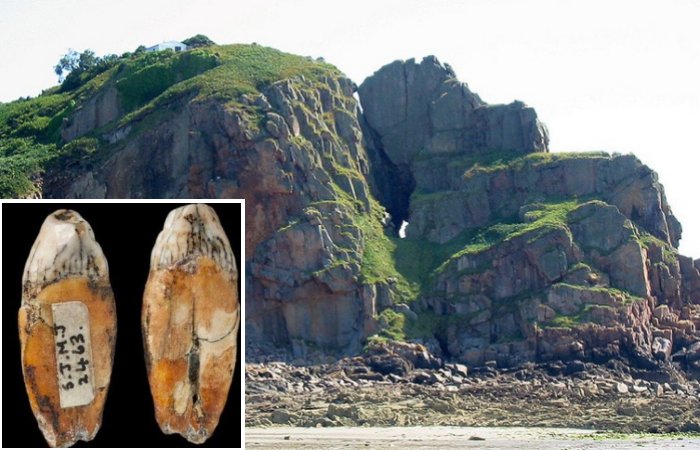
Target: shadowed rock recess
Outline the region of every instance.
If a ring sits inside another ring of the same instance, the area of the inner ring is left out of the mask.
[[[495,364],[505,367],[528,361],[575,359],[601,361],[620,356],[647,367],[674,360],[693,372],[700,363],[700,263],[677,253],[682,228],[672,213],[656,174],[633,156],[601,153],[548,153],[548,131],[532,108],[519,101],[506,105],[488,105],[434,57],[389,63],[357,86],[330,64],[254,45],[211,46],[178,54],[164,52],[132,56],[72,91],[52,90],[35,99],[0,105],[0,137],[5,148],[12,141],[39,150],[55,145],[55,153],[40,160],[39,169],[26,170],[24,183],[0,179],[4,195],[58,197],[246,198],[246,335],[248,344],[269,343],[290,349],[296,356],[356,354],[370,341],[403,340],[421,343],[437,356],[472,365]],[[41,130],[32,135],[7,125],[25,119],[33,107]],[[405,239],[397,233],[405,220]],[[145,85],[148,76],[160,81]],[[5,150],[5,159],[18,156]]]

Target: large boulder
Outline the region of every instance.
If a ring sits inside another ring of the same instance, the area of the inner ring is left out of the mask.
[[[513,156],[548,150],[548,135],[546,127],[538,119],[535,110],[518,101],[505,105],[488,105],[464,83],[458,80],[449,65],[443,65],[433,56],[427,56],[419,64],[414,60],[396,61],[383,67],[365,80],[358,89],[363,111],[361,121],[369,158],[375,170],[369,179],[374,194],[387,208],[394,218],[397,228],[409,215],[409,197],[416,188],[421,189],[460,178],[466,167],[460,161],[496,153]]]
[[[547,150],[548,138],[546,127],[538,121],[536,112],[521,102],[514,102],[509,105],[487,105],[463,83],[459,82],[451,68],[442,64],[433,56],[427,56],[419,63],[412,59],[405,61],[396,61],[381,68],[360,85],[359,92],[365,117],[370,127],[379,135],[382,149],[394,164],[409,164],[419,153],[423,156],[444,153],[475,154],[491,151],[507,151],[520,154]]]

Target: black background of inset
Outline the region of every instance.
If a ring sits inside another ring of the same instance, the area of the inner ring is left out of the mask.
[[[152,399],[147,379],[141,328],[142,297],[149,270],[151,250],[169,211],[183,204],[169,203],[24,203],[3,203],[2,228],[2,304],[3,318],[2,447],[43,447],[48,446],[31,411],[22,376],[17,321],[17,314],[21,301],[21,281],[24,265],[42,224],[47,215],[60,208],[74,209],[89,222],[107,259],[117,312],[117,334],[115,359],[101,427],[94,440],[89,442],[79,441],[74,447],[181,447],[194,446],[177,434],[169,435],[162,433],[156,421]],[[237,365],[226,405],[216,431],[201,447],[241,447],[241,344],[239,331]],[[241,204],[212,203],[230,241],[240,272],[241,264]]]

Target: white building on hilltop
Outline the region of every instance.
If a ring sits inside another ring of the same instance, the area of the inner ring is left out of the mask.
[[[147,48],[146,51],[149,52],[159,51],[163,50],[170,49],[176,52],[183,51],[187,50],[187,45],[181,42],[177,41],[166,41],[168,42],[163,42]]]

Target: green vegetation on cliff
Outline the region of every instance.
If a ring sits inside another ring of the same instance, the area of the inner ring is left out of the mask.
[[[549,164],[573,159],[577,160],[586,159],[608,159],[611,157],[609,153],[601,151],[593,151],[589,152],[559,152],[555,153],[545,152],[536,152],[521,156],[514,157],[510,154],[502,152],[490,152],[482,156],[469,158],[464,161],[465,163],[464,167],[468,167],[464,175],[466,177],[470,177],[480,173],[493,173],[502,170],[521,170],[527,166],[536,166],[544,164]]]
[[[57,146],[37,143],[28,138],[7,138],[0,140],[0,194],[3,198],[20,197],[28,197],[38,194],[39,189],[33,177],[41,173],[45,165],[55,157]]]
[[[601,200],[575,199],[557,199],[525,205],[521,210],[520,217],[501,222],[496,221],[485,227],[465,231],[445,244],[431,242],[425,239],[400,239],[392,236],[391,258],[389,262],[410,286],[410,295],[400,298],[407,303],[421,297],[428,298],[436,296],[453,305],[474,303],[471,295],[447,294],[438,287],[439,279],[449,278],[454,283],[464,275],[477,275],[494,268],[488,258],[484,260],[482,254],[516,239],[521,241],[514,248],[523,248],[543,239],[548,239],[549,233],[565,234],[570,242],[574,242],[571,227],[590,216],[581,215],[580,211],[593,211],[610,207]],[[423,339],[433,336],[443,338],[448,327],[456,329],[469,329],[471,320],[476,318],[485,311],[477,309],[469,313],[446,315],[416,308],[417,317],[412,319],[402,316],[400,321],[395,316],[400,313],[392,312],[390,318],[380,314],[381,327],[378,335],[385,338],[394,335]],[[545,328],[559,327],[570,328],[597,321],[595,310],[608,308],[613,311],[643,299],[621,289],[602,285],[585,286],[559,282],[558,286],[563,286],[586,295],[597,295],[616,302],[614,307],[609,305],[583,305],[579,311],[573,314],[560,314],[540,325]],[[540,302],[547,297],[547,289],[529,290],[510,297],[489,300],[489,317],[497,317],[514,311],[527,302],[533,301]],[[646,247],[656,245],[670,261],[673,256],[670,246],[651,236],[643,233],[639,239]],[[568,272],[595,273],[599,271],[586,262],[569,262]],[[486,260],[480,266],[460,269],[459,259],[465,256],[475,257],[474,261]],[[633,233],[631,239],[637,239]]]
[[[220,64],[219,58],[208,50],[194,50],[180,53],[168,52],[154,52],[146,53],[132,60],[123,63],[113,78],[120,95],[122,107],[128,111],[138,108],[155,98],[172,86],[214,68]]]
[[[124,126],[155,112],[162,113],[179,106],[177,100],[181,98],[202,100],[212,98],[240,105],[240,95],[255,94],[276,81],[302,76],[322,82],[324,77],[338,75],[339,71],[332,65],[309,58],[288,54],[274,49],[253,44],[249,45],[212,45],[178,53],[171,51],[126,53],[110,62],[110,69],[97,73],[87,71],[81,74],[80,80],[65,86],[51,88],[35,98],[21,99],[0,106],[0,196],[6,198],[31,196],[38,193],[42,173],[63,154],[62,149],[66,144],[61,137],[61,127],[67,119],[97,93],[115,85],[119,94],[119,107],[125,114],[112,123],[89,134],[99,142],[97,152],[107,147],[103,135],[118,126]]]
[[[390,65],[388,72],[356,90],[363,99],[360,111],[353,84],[328,63],[255,45],[217,46],[201,35],[189,41],[195,48],[182,52],[137,52],[98,59],[91,51],[66,59],[67,81],[37,97],[0,105],[0,196],[18,196],[245,197],[251,204],[248,260],[254,298],[251,328],[303,353],[311,348],[327,351],[354,351],[376,330],[375,340],[424,338],[452,355],[479,364],[494,357],[499,365],[524,349],[520,341],[581,331],[587,324],[616,325],[626,315],[650,315],[638,301],[653,295],[673,306],[696,292],[671,281],[694,274],[695,263],[679,256],[675,248],[681,233],[653,172],[632,156],[613,156],[603,153],[548,153],[548,134],[532,109],[520,103],[490,107],[456,81],[451,70],[430,57],[417,70],[414,62]],[[388,222],[388,210],[397,221],[409,220],[408,238],[400,239]]]

